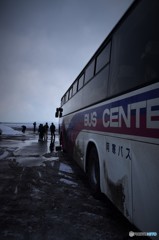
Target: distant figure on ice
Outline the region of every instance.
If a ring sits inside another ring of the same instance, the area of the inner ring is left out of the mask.
[[[34,130],[34,134],[36,131],[36,122],[34,122],[33,124]]]
[[[43,141],[44,139],[44,128],[43,124],[40,124],[38,129],[39,135],[39,141]]]
[[[44,126],[44,141],[47,141],[48,137],[48,129],[49,127],[47,121],[46,124]]]
[[[55,141],[55,125],[52,123],[50,127],[51,137],[51,142],[52,142],[54,138]]]
[[[22,125],[22,131],[24,134],[26,130],[26,126],[24,125]]]

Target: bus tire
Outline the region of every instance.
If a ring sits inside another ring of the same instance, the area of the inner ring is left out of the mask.
[[[96,197],[100,196],[101,191],[100,190],[100,175],[99,160],[97,151],[95,147],[92,147],[89,152],[88,159],[88,180],[91,190],[92,193],[94,197]]]

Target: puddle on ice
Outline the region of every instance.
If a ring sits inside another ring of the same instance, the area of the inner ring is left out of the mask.
[[[65,183],[69,185],[75,186],[75,187],[79,185],[77,183],[67,179],[63,178],[61,178],[60,181],[61,182]]]
[[[47,158],[44,156],[42,156],[43,159],[49,161],[55,161],[59,160],[59,157],[51,157]]]
[[[59,171],[63,171],[69,173],[73,173],[73,171],[71,167],[63,163],[60,163]]]
[[[66,177],[67,178],[72,179],[72,176],[67,175],[61,172],[57,173],[62,177]]]
[[[53,167],[54,163],[53,161],[56,161],[60,158],[56,157],[52,157],[48,159],[48,157],[46,160],[46,158],[42,156],[36,157],[38,156],[24,156],[26,157],[22,156],[24,157],[16,157],[17,162],[21,165],[24,166],[29,166],[27,167],[36,166],[41,166],[41,165],[45,166],[45,162],[47,159],[47,162],[51,162],[51,163]]]
[[[30,166],[28,167],[33,166],[38,166],[42,165],[42,164],[44,161],[45,160],[40,157],[39,158],[35,157],[21,157],[23,158],[19,157],[16,159],[19,164],[23,166]]]

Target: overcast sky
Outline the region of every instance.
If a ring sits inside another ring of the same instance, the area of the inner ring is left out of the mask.
[[[55,109],[60,106],[60,100],[62,96],[86,64],[110,31],[130,5],[133,0],[0,0],[0,122],[7,121],[11,122],[54,121]]]

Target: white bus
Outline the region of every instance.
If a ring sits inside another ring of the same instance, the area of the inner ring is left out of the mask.
[[[142,231],[150,235],[154,232],[159,235],[159,0],[136,0],[131,6],[101,45],[61,99],[61,105],[56,115],[60,117],[61,126],[60,132],[63,149],[69,152],[73,158],[88,175],[91,188],[94,193],[103,192],[113,202],[128,219]]]

